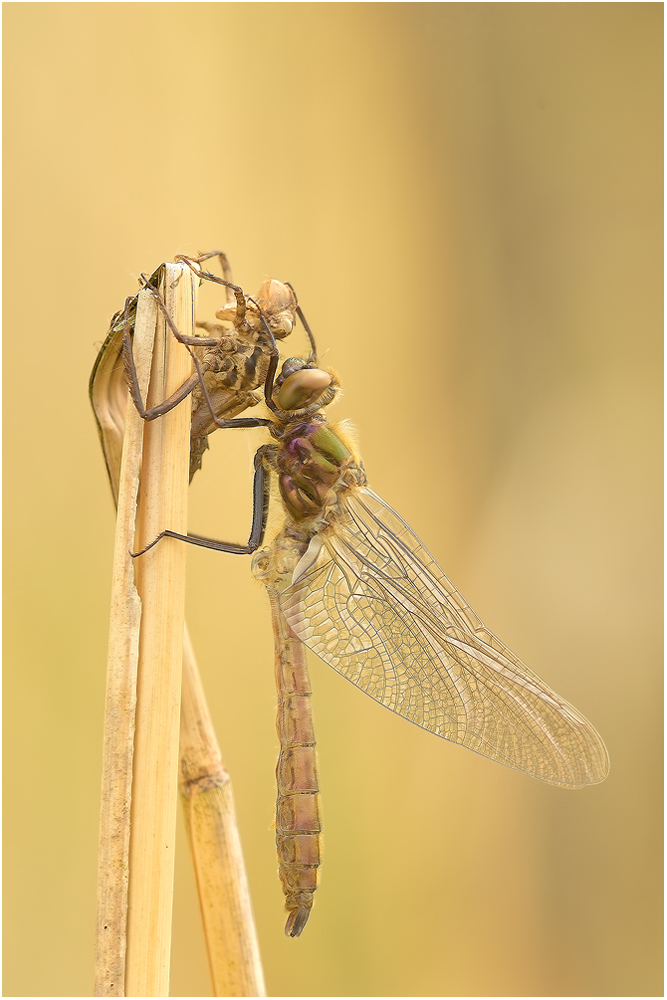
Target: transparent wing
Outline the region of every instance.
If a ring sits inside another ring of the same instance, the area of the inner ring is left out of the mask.
[[[342,503],[342,517],[312,540],[309,550],[295,571],[295,582],[281,595],[281,606],[289,625],[298,638],[337,671],[383,705],[425,729],[511,767],[554,784],[576,786],[602,781],[609,769],[606,746],[592,725],[566,701],[556,694],[485,628],[407,525],[371,490],[364,487],[351,491]]]

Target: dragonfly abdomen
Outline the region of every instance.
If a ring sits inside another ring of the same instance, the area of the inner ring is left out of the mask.
[[[308,920],[318,882],[320,859],[320,837],[321,829],[315,741],[310,700],[311,693],[304,646],[292,637],[276,599],[271,599],[272,613],[276,642],[276,681],[278,696],[277,728],[280,745],[280,752],[277,765],[276,840],[280,876],[289,915],[284,932],[290,936],[299,936]]]

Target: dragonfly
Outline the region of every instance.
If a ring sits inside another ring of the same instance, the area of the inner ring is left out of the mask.
[[[609,758],[602,738],[588,720],[533,672],[486,628],[404,520],[370,488],[354,437],[347,423],[330,424],[322,410],[340,394],[340,380],[332,369],[319,367],[315,348],[309,358],[288,358],[275,378],[269,370],[264,394],[271,416],[268,426],[273,442],[261,446],[255,456],[252,523],[248,542],[237,544],[165,529],[142,553],[166,535],[222,552],[253,555],[253,573],[267,588],[274,627],[280,751],[277,769],[276,841],[287,914],[286,934],[298,937],[308,922],[319,877],[321,824],[310,689],[304,647],[309,648],[336,671],[386,708],[424,729],[511,768],[558,786],[574,788],[603,781],[609,770]],[[272,480],[276,480],[285,521],[269,546],[263,546]]]

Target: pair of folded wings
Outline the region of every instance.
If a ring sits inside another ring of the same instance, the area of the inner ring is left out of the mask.
[[[353,488],[342,501],[342,516],[311,541],[309,550],[295,571],[292,585],[281,594],[281,608],[294,634],[323,660],[381,704],[423,728],[506,765],[551,783],[571,787],[600,782],[608,772],[608,755],[600,735],[581,714],[546,685],[486,629],[403,520],[369,488]]]

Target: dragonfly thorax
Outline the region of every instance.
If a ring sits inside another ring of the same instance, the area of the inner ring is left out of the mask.
[[[276,461],[281,496],[288,512],[297,523],[318,517],[336,502],[338,492],[347,485],[350,477],[347,473],[357,471],[357,463],[351,451],[322,415],[317,414],[309,419],[292,425],[283,432]]]

